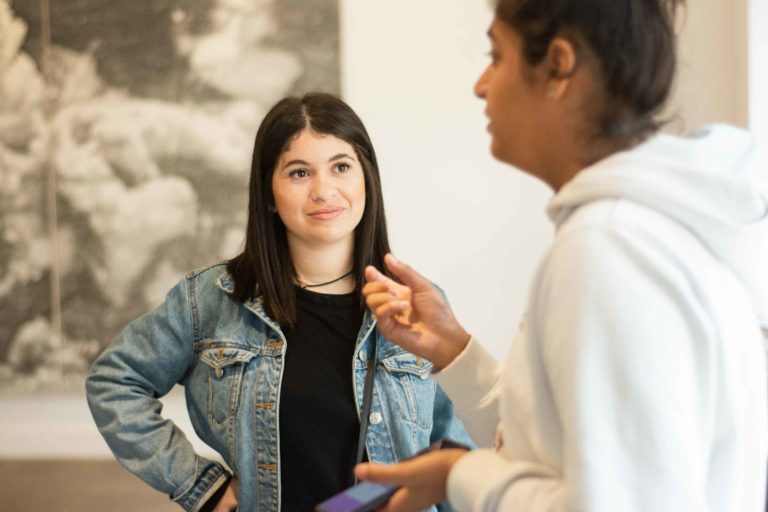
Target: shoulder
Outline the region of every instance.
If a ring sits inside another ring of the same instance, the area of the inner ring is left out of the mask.
[[[700,243],[691,233],[659,213],[634,203],[618,199],[607,199],[588,204],[578,210],[559,228],[554,241],[541,262],[532,292],[531,301],[534,306],[556,303],[577,310],[599,306],[612,310],[642,299],[667,303],[674,297],[683,302],[696,301],[697,278],[690,269],[708,268],[705,261],[709,259]]]
[[[234,288],[234,282],[227,269],[227,261],[221,261],[216,263],[197,268],[186,273],[184,279],[190,286],[197,288],[203,288],[213,287],[231,293]]]
[[[557,269],[564,265],[571,270],[578,270],[589,275],[605,275],[616,271],[623,272],[629,268],[644,269],[650,272],[675,270],[686,274],[685,269],[695,260],[708,257],[705,249],[697,238],[688,230],[662,213],[637,203],[622,199],[604,199],[584,205],[577,210],[559,227],[552,246],[545,256],[543,266]]]
[[[600,324],[600,329],[618,329],[624,339],[632,337],[621,326],[631,326],[641,338],[653,326],[661,326],[671,333],[673,325],[682,333],[695,324],[697,330],[710,328],[706,307],[708,300],[705,285],[712,267],[705,250],[693,235],[669,219],[640,205],[625,200],[602,200],[581,208],[559,230],[552,246],[543,258],[531,291],[529,312],[532,325],[545,330],[562,329],[569,331],[589,330]],[[559,322],[550,322],[554,316]]]
[[[223,274],[229,275],[226,267],[229,261],[223,260],[218,262],[200,267],[187,272],[185,275],[185,279],[209,278]]]
[[[198,268],[188,272],[185,275],[169,293],[169,296],[176,294],[183,294],[193,311],[197,315],[212,311],[218,310],[223,307],[230,307],[232,303],[230,295],[234,289],[234,283],[226,267],[227,261],[222,261],[217,263]]]

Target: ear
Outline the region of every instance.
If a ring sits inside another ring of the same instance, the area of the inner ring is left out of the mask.
[[[545,87],[547,96],[557,99],[561,98],[569,86],[571,78],[576,70],[577,61],[576,56],[576,50],[573,43],[565,37],[557,36],[551,40],[543,63],[547,72],[547,77]]]

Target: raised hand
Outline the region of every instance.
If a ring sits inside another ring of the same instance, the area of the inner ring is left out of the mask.
[[[440,370],[452,362],[469,342],[470,336],[459,324],[445,298],[430,282],[409,266],[389,254],[385,258],[385,263],[391,272],[404,283],[400,284],[389,278],[373,267],[367,267],[365,272],[367,283],[362,290],[368,306],[378,321],[379,330],[384,336],[405,349],[432,362],[436,370]]]

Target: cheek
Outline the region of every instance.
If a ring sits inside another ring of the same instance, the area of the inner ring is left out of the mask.
[[[346,184],[344,188],[344,195],[353,210],[364,209],[365,203],[365,186],[364,179],[362,176],[359,178]]]
[[[292,219],[295,219],[301,216],[303,205],[303,203],[296,198],[288,194],[278,194],[274,194],[275,206],[277,210],[277,215],[279,215],[284,224],[288,225],[292,223]]]
[[[503,86],[498,86],[493,89],[492,94],[489,94],[488,103],[489,108],[495,117],[494,121],[501,123],[507,120],[507,118],[510,114],[510,91],[505,90]]]
[[[363,182],[360,187],[358,191],[357,209],[358,213],[358,222],[362,218],[365,208],[367,199],[366,194],[366,190]]]
[[[358,226],[364,214],[366,201],[365,189],[364,185],[360,185],[350,189],[349,189],[346,197],[350,207],[350,219],[356,228]]]

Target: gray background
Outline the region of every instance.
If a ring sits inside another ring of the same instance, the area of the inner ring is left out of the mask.
[[[0,0],[0,391],[80,389],[89,364],[127,322],[160,303],[168,289],[188,270],[233,256],[242,244],[246,212],[247,185],[253,137],[264,112],[279,98],[313,89],[340,92],[338,0],[55,0],[48,3],[38,0]]]

